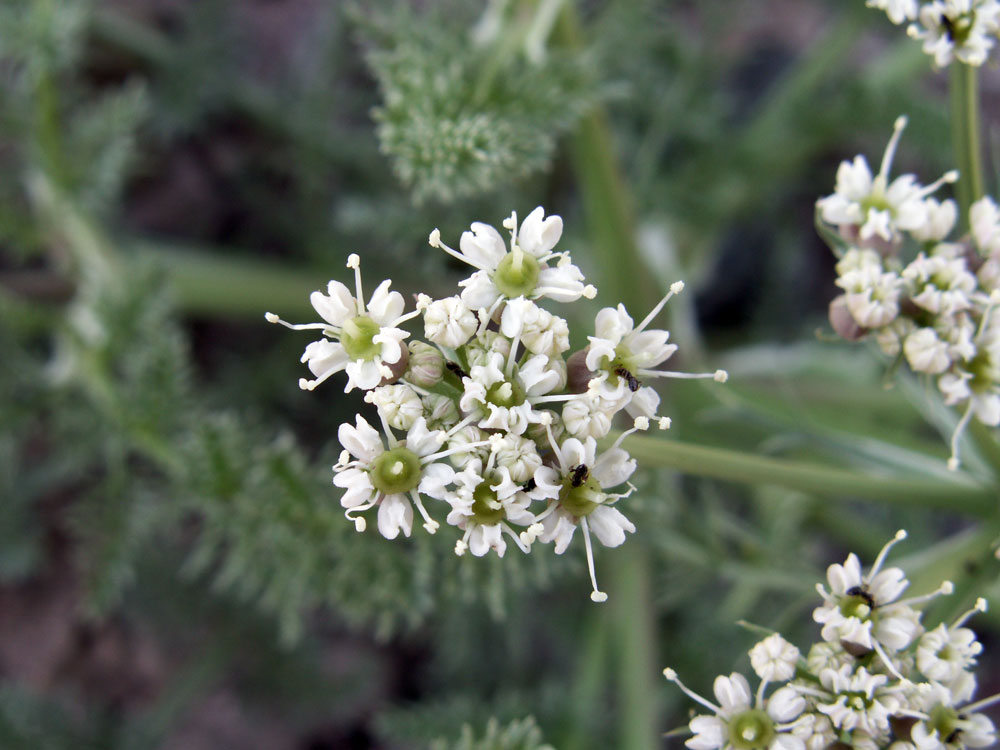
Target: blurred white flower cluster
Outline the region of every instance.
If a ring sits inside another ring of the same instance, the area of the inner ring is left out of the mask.
[[[901,532],[883,549],[872,568],[865,574],[853,552],[843,565],[830,565],[827,574],[829,588],[817,586],[823,602],[812,615],[822,626],[821,639],[804,654],[776,632],[755,645],[749,652],[751,667],[761,681],[755,693],[742,673],[716,677],[714,684],[715,704],[689,690],[669,667],[663,674],[711,713],[694,717],[688,724],[693,736],[684,743],[693,750],[825,750],[834,746],[862,750],[959,750],[991,746],[997,737],[994,724],[980,711],[1000,699],[1000,694],[973,703],[976,686],[974,667],[983,648],[965,622],[975,613],[986,609],[985,599],[977,600],[974,608],[952,622],[926,630],[919,607],[938,595],[952,593],[948,581],[930,595],[901,599],[908,584],[902,569],[882,567],[890,547],[906,535]]]
[[[366,530],[365,512],[375,511],[379,531],[388,539],[411,535],[415,510],[428,534],[437,532],[442,517],[459,532],[455,552],[483,556],[491,549],[502,557],[510,542],[526,554],[536,542],[553,543],[556,554],[563,554],[579,526],[584,540],[595,602],[607,599],[596,584],[591,536],[607,547],[618,547],[636,528],[616,506],[634,490],[628,482],[637,465],[620,446],[625,436],[652,423],[666,429],[670,419],[658,416],[659,396],[647,383],[657,377],[704,377],[725,381],[725,371],[693,375],[656,369],[676,351],[667,331],[649,328],[666,301],[684,287],[680,281],[637,326],[623,305],[599,311],[589,346],[567,357],[570,341],[568,322],[538,305],[544,298],[565,304],[597,295],[567,252],[555,251],[563,230],[562,219],[536,208],[519,224],[515,213],[504,222],[510,243],[492,226],[476,222],[460,238],[458,251],[443,243],[438,229],[431,232],[429,243],[474,268],[457,295],[435,300],[419,294],[414,312],[405,313],[404,298],[384,280],[368,300],[364,297],[358,256],[352,254],[347,265],[355,270],[356,289],[331,280],[326,293],[314,292],[310,302],[324,322],[293,326],[268,313],[267,320],[295,329],[315,329],[322,334],[301,356],[315,378],[299,382],[308,391],[338,372],[347,371],[347,391],[360,387],[378,414],[375,427],[362,415],[338,430],[343,451],[335,469],[334,483],[345,490],[341,503],[359,531]],[[631,417],[632,427],[609,444],[597,444],[611,432],[613,417],[623,411]],[[412,340],[401,324],[422,317],[424,340]]]
[[[908,23],[907,32],[909,36],[922,42],[923,51],[933,57],[935,66],[946,67],[955,60],[970,66],[980,66],[985,63],[1000,34],[1000,2],[996,0],[933,0],[922,2],[915,0],[866,0],[866,5],[885,11],[891,22],[897,25]]]
[[[886,355],[907,363],[912,370],[934,378],[945,403],[964,410],[953,436],[949,467],[957,470],[959,438],[972,417],[989,426],[1000,425],[1000,322],[994,313],[1000,294],[1000,210],[989,196],[971,205],[968,235],[954,236],[959,212],[954,200],[939,201],[930,196],[944,183],[953,182],[958,175],[951,171],[930,186],[921,186],[913,175],[903,175],[889,181],[889,171],[906,118],[899,118],[877,175],[873,176],[863,155],[839,165],[834,193],[817,201],[818,220],[837,229],[837,284],[844,292],[830,304],[830,321],[837,334],[853,341],[871,334]]]

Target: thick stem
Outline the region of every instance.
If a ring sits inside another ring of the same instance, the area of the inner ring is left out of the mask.
[[[952,139],[955,160],[960,172],[960,178],[956,188],[962,227],[968,230],[968,211],[970,206],[984,196],[978,84],[978,68],[956,62],[951,67],[950,90]]]
[[[629,436],[624,445],[631,455],[647,466],[671,467],[694,475],[750,484],[771,484],[827,497],[861,498],[904,506],[940,509],[982,517],[992,516],[997,510],[996,489],[969,482],[943,480],[930,477],[918,478],[868,475],[844,469],[747,454],[713,447],[688,444],[644,436]]]

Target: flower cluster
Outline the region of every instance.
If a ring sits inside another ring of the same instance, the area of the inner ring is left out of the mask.
[[[897,25],[909,22],[907,32],[909,36],[922,42],[923,51],[933,57],[935,66],[946,67],[955,60],[970,66],[980,66],[985,63],[1000,33],[1000,2],[996,0],[933,0],[922,2],[915,0],[867,0],[867,5],[885,11],[891,22]]]
[[[934,378],[945,403],[964,410],[951,441],[950,469],[958,469],[960,436],[972,417],[989,426],[1000,424],[1000,322],[994,312],[1000,293],[1000,210],[989,196],[971,205],[968,235],[954,237],[958,213],[954,200],[939,201],[930,196],[942,185],[958,178],[952,171],[925,188],[910,174],[889,181],[889,170],[906,118],[899,118],[879,171],[873,176],[863,155],[842,163],[838,169],[835,192],[817,202],[818,221],[836,228],[838,235],[832,244],[839,255],[836,284],[844,291],[830,304],[830,321],[837,334],[854,341],[871,334],[885,354],[907,364],[915,372]]]
[[[688,724],[693,736],[684,743],[693,750],[823,750],[830,747],[906,750],[959,750],[991,746],[997,737],[994,724],[980,711],[1000,699],[1000,694],[972,703],[977,684],[973,669],[983,648],[965,622],[975,613],[987,609],[983,599],[952,623],[925,630],[919,605],[940,594],[952,593],[947,581],[932,595],[900,599],[908,584],[902,569],[882,567],[890,547],[906,535],[902,531],[884,548],[869,572],[863,573],[857,557],[852,553],[843,565],[830,565],[827,574],[829,589],[817,585],[823,602],[812,615],[822,626],[821,639],[804,654],[776,632],[762,640],[749,651],[751,667],[761,681],[755,694],[743,674],[717,677],[714,683],[716,704],[692,692],[680,682],[674,669],[664,669],[665,676],[712,713],[694,717]]]
[[[535,542],[552,543],[557,554],[564,553],[579,527],[582,531],[595,602],[607,598],[596,586],[591,536],[607,547],[618,547],[636,527],[616,506],[634,490],[628,481],[637,465],[620,445],[627,435],[655,423],[665,430],[670,420],[657,414],[660,398],[648,382],[659,377],[704,377],[725,381],[725,371],[693,375],[658,369],[676,350],[667,331],[649,327],[670,297],[684,289],[679,281],[637,326],[623,305],[599,310],[587,348],[571,354],[568,321],[538,305],[544,299],[567,303],[597,295],[567,252],[555,250],[563,232],[562,220],[537,208],[519,224],[515,213],[504,222],[510,243],[493,226],[475,222],[460,238],[458,251],[445,244],[435,228],[428,242],[473,268],[458,294],[438,300],[418,294],[414,311],[405,314],[404,298],[384,280],[366,303],[357,254],[347,260],[356,275],[355,291],[336,280],[310,298],[323,323],[291,325],[269,312],[266,320],[298,330],[313,329],[322,333],[301,356],[315,378],[299,380],[301,388],[311,390],[337,372],[347,371],[347,390],[361,388],[379,416],[375,428],[363,415],[338,429],[343,452],[334,468],[334,484],[345,490],[340,502],[359,531],[366,530],[365,512],[375,511],[378,529],[384,537],[410,536],[416,511],[427,533],[436,533],[441,515],[460,532],[454,551],[481,556],[492,550],[502,557],[510,542],[526,554]],[[610,434],[614,416],[623,411],[632,418],[632,427],[607,444],[597,442]],[[412,340],[401,324],[422,317],[424,340]]]

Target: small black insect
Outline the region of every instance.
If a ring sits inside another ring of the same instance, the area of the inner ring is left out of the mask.
[[[448,370],[454,374],[461,379],[469,377],[468,373],[458,364],[454,362],[450,361],[446,361],[445,364]]]
[[[589,477],[589,470],[586,465],[581,464],[571,468],[571,485],[574,487],[580,487],[586,482]]]
[[[859,586],[854,586],[847,590],[847,595],[852,596],[856,596],[864,600],[871,610],[875,608],[875,600],[867,590]]]
[[[948,39],[954,41],[955,39],[955,29],[953,21],[946,16],[942,15],[940,20],[945,30]]]
[[[536,484],[535,480],[532,476],[522,487],[522,491],[529,492],[535,489],[537,485]]]
[[[616,375],[626,379],[630,391],[635,392],[640,388],[640,383],[628,369],[623,366],[617,366],[614,371]]]

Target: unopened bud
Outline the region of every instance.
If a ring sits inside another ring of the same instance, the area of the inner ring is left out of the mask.
[[[831,326],[836,333],[843,338],[850,341],[856,341],[862,339],[869,331],[857,323],[851,314],[847,306],[847,300],[845,295],[840,295],[829,303],[829,318]]]
[[[573,353],[568,359],[566,363],[567,367],[567,389],[572,393],[586,393],[590,380],[594,377],[594,373],[587,368],[586,363],[586,359],[589,347]]]
[[[432,388],[442,380],[444,373],[444,358],[438,349],[422,341],[410,341],[407,347],[409,357],[406,377],[408,381],[421,388]]]

